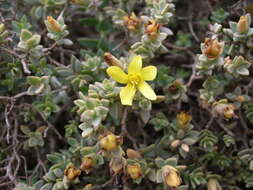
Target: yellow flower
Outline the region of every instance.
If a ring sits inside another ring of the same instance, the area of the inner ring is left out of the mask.
[[[120,94],[121,103],[124,105],[132,105],[132,102],[135,94],[138,89],[141,92],[143,96],[150,100],[156,100],[156,94],[146,81],[151,81],[155,79],[157,72],[157,68],[154,66],[149,66],[142,68],[142,57],[138,55],[133,58],[128,67],[128,74],[124,73],[122,69],[121,68],[116,66],[112,66],[107,69],[107,74],[113,78],[116,81],[122,84],[128,84],[123,88],[121,89]]]
[[[71,165],[67,166],[67,167],[64,171],[64,175],[66,176],[68,180],[72,180],[71,181],[76,179],[81,173],[81,171],[73,166],[74,165]]]
[[[135,15],[136,14],[132,12],[131,15],[125,16],[123,18],[125,27],[126,26],[130,31],[134,31],[133,32],[138,30],[140,25],[140,21],[141,22],[139,18]]]
[[[123,142],[123,141],[122,137],[114,135],[115,134],[108,134],[108,135],[104,137],[100,140],[100,144],[101,148],[107,151],[112,151],[118,148]]]
[[[182,181],[177,169],[169,165],[167,165],[162,168],[162,174],[164,182],[170,187],[174,188],[178,188],[178,187],[181,183]]]
[[[133,164],[128,164],[127,167],[127,172],[130,177],[134,180],[135,180],[141,177],[142,175],[142,170],[139,164],[135,163]]]
[[[203,50],[202,49],[202,53],[206,55],[209,59],[215,59],[219,57],[222,53],[224,48],[224,42],[220,42],[216,39],[206,38],[204,44],[205,46]]]
[[[162,25],[158,23],[155,22],[157,21],[151,20],[145,25],[145,33],[152,39],[156,39],[157,36],[159,32],[160,28]]]
[[[185,112],[179,112],[181,113],[177,114],[177,122],[181,125],[179,126],[184,127],[190,123],[192,119],[192,116],[189,114]]]

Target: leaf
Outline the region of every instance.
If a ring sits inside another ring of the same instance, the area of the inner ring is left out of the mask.
[[[29,93],[27,94],[34,95],[38,94],[42,92],[45,86],[44,84],[42,84],[35,86],[31,86],[29,87],[27,92]]]
[[[121,120],[122,114],[122,107],[120,103],[118,102],[114,102],[111,106],[109,110],[109,113],[113,120],[116,125],[119,125]]]
[[[247,68],[241,67],[237,69],[236,72],[241,75],[248,76],[249,74],[249,70]]]
[[[96,156],[97,165],[103,165],[104,164],[104,160],[103,156],[99,155]]]
[[[29,127],[24,125],[22,125],[21,124],[20,129],[24,134],[28,135],[31,131]]]
[[[63,161],[62,155],[59,153],[55,153],[53,154],[48,154],[47,157],[48,160],[53,163],[58,163]]]
[[[150,110],[141,110],[140,113],[141,118],[145,125],[149,120],[151,115],[151,114]]]
[[[42,78],[34,76],[28,76],[27,79],[27,83],[31,85],[38,85],[42,83]]]
[[[157,180],[157,176],[155,170],[151,169],[148,174],[148,179],[153,182],[156,182]]]
[[[67,140],[69,145],[73,147],[77,147],[79,144],[79,143],[75,138],[69,137],[68,140]]]
[[[155,159],[155,164],[156,162],[157,167],[161,168],[162,167],[165,165],[165,161],[161,158],[159,157]]]
[[[22,29],[21,31],[20,38],[22,41],[26,41],[32,37],[32,33],[29,31],[25,29]]]
[[[188,145],[194,145],[192,144],[196,143],[197,140],[193,138],[186,138],[182,140],[182,142]]]
[[[162,183],[163,181],[162,173],[162,169],[161,169],[157,171],[156,176],[156,182],[158,183]]]
[[[84,129],[82,133],[82,137],[85,138],[89,136],[93,133],[94,129],[92,128],[87,128],[85,129]]]
[[[252,172],[253,170],[253,161],[252,159],[249,165],[249,168]]]
[[[166,165],[170,165],[174,167],[177,165],[178,159],[179,158],[173,157],[166,159],[165,162]]]
[[[40,190],[52,190],[53,183],[52,185],[52,183],[48,183],[46,184],[43,186],[42,186]]]

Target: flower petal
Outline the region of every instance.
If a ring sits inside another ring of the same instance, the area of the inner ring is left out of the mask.
[[[116,66],[112,66],[110,67],[106,70],[107,74],[111,77],[116,81],[122,84],[126,84],[128,79],[127,74],[125,74],[121,68]]]
[[[144,81],[140,82],[138,85],[138,89],[142,94],[143,96],[150,100],[156,100],[157,97],[155,93],[148,83]]]
[[[157,68],[154,66],[146,66],[148,67],[144,67],[141,71],[141,77],[144,79],[142,80],[150,81],[154,80],[156,78],[157,72]]]
[[[125,87],[121,89],[120,93],[120,97],[122,105],[132,105],[132,103],[134,96],[136,92],[136,88],[132,85],[131,84],[127,84],[127,86],[125,86]]]
[[[137,56],[134,56],[128,67],[128,73],[131,73],[129,74],[133,73],[140,72],[142,67],[142,57],[139,55],[135,55]]]

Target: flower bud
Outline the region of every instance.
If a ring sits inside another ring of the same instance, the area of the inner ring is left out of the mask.
[[[160,103],[164,101],[165,101],[166,97],[165,99],[165,96],[161,95],[157,95],[157,96],[156,100],[152,101],[154,103]]]
[[[4,30],[5,32],[5,25],[4,24],[0,24],[0,35]]]
[[[130,177],[134,180],[139,179],[142,175],[142,170],[139,164],[135,163],[133,164],[128,164],[127,167],[127,172]]]
[[[100,140],[100,144],[101,148],[107,151],[112,151],[118,148],[118,146],[120,146],[121,145],[123,141],[122,137],[118,136],[115,136],[114,134],[110,134],[104,137]]]
[[[219,57],[222,53],[224,48],[224,42],[218,42],[218,40],[214,39],[206,38],[204,44],[204,48],[202,49],[202,53],[206,55],[207,57],[211,59],[215,59]]]
[[[217,179],[209,179],[207,185],[207,190],[222,190],[222,189]]]
[[[191,122],[192,118],[193,117],[189,114],[185,112],[179,112],[181,113],[177,114],[177,121],[182,128],[184,128]]]
[[[181,141],[177,139],[173,141],[172,141],[170,145],[172,146],[170,147],[177,148],[181,143]]]
[[[127,149],[127,157],[131,159],[140,159],[141,157],[140,153],[132,149]]]
[[[47,19],[47,24],[48,22],[47,26],[49,31],[56,32],[62,32],[63,31],[58,21],[53,18],[54,17],[48,16]]]
[[[73,166],[74,165],[69,165],[64,171],[64,175],[66,176],[68,180],[72,181],[76,179],[81,173],[81,171]]]
[[[189,149],[189,145],[185,144],[182,144],[181,147],[185,152],[189,152],[190,148]]]
[[[124,24],[128,29],[129,30],[134,32],[138,30],[140,27],[140,22],[141,22],[139,18],[135,15],[136,14],[132,12],[131,15],[125,16],[123,18]]]
[[[110,53],[109,52],[105,52],[104,55],[104,59],[107,65],[110,66],[117,66],[121,68],[123,68],[122,64],[121,64],[120,60],[119,60]]]
[[[173,188],[177,188],[181,183],[181,178],[179,174],[177,169],[169,165],[167,165],[163,167],[162,170],[163,181],[170,187]]]
[[[87,174],[90,172],[93,166],[93,163],[94,161],[92,157],[87,156],[83,158],[82,161],[80,168],[80,169],[86,173]]]
[[[111,169],[112,173],[117,174],[121,172],[121,171],[125,169],[126,163],[126,159],[123,157],[113,157],[110,162],[109,167],[110,165],[110,171]]]
[[[246,33],[249,29],[249,23],[248,16],[246,15],[242,16],[241,16],[237,24],[237,31],[241,34]]]

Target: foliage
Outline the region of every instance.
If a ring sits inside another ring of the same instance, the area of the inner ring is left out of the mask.
[[[253,189],[253,128],[253,106],[252,51],[253,45],[252,6],[250,1],[221,1],[138,0],[26,0],[14,1],[0,0],[0,157],[0,189],[13,190],[90,190],[94,189],[133,190],[147,189],[166,190],[203,190],[236,190]]]

